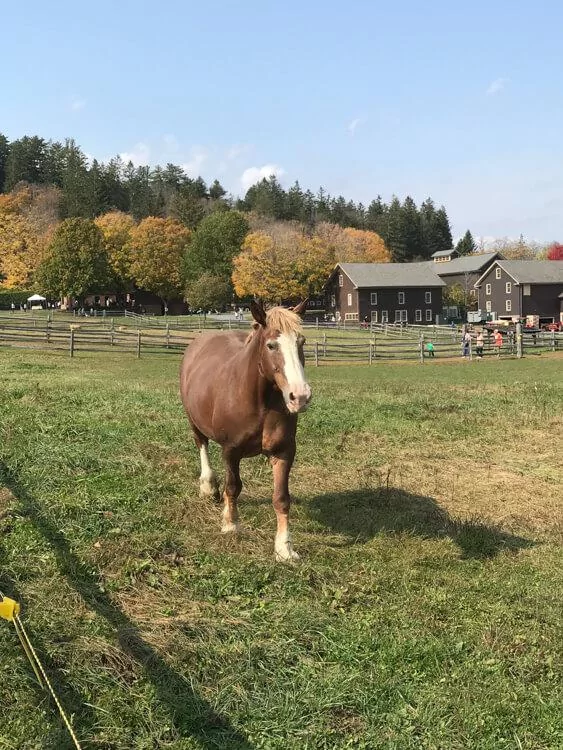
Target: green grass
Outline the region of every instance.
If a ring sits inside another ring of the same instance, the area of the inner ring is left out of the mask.
[[[300,420],[297,464],[292,473],[294,542],[303,559],[297,567],[274,564],[270,470],[262,458],[244,462],[241,514],[245,530],[238,540],[219,535],[219,508],[198,498],[197,457],[178,398],[178,358],[136,360],[106,353],[69,360],[65,355],[0,349],[0,589],[22,602],[23,619],[86,749],[211,748],[509,749],[552,750],[563,747],[561,636],[562,553],[561,450],[563,372],[561,356],[498,361],[309,368],[315,403]],[[0,621],[1,705],[0,748],[71,748],[53,704],[38,687],[12,628]]]

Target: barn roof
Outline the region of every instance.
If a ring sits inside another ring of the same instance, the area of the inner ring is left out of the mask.
[[[476,273],[482,270],[489,263],[496,259],[500,259],[503,257],[497,251],[492,253],[472,254],[455,258],[448,262],[442,263],[432,263],[436,273],[441,276],[453,274],[472,273]]]
[[[433,262],[424,261],[413,263],[343,263],[337,264],[357,288],[384,287],[441,287],[446,285],[435,272]]]

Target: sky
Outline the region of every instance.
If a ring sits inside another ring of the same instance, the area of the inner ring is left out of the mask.
[[[563,44],[563,2],[477,1],[462,4],[449,1],[402,2],[310,0],[214,2],[102,0],[92,3],[30,1],[3,7],[0,131],[11,140],[30,134],[56,140],[72,137],[90,157],[106,160],[117,154],[138,164],[181,164],[190,175],[219,180],[236,197],[262,176],[276,173],[287,188],[298,178],[301,186],[368,203],[380,193],[384,200],[410,195],[419,203],[428,196],[446,207],[456,238],[469,228],[475,237],[523,237],[537,241],[563,240]]]

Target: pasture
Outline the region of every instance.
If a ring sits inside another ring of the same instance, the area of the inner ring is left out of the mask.
[[[107,352],[70,359],[64,354],[0,348],[0,590],[22,602],[24,621],[85,748],[200,750],[215,748],[421,750],[513,749],[552,750],[563,747],[561,636],[561,591],[563,587],[562,459],[563,359],[560,353],[516,360],[442,361],[432,365],[384,363],[307,369],[315,395],[310,410],[300,418],[297,462],[292,472],[292,533],[303,562],[293,567],[274,563],[270,468],[262,458],[243,461],[240,511],[244,532],[238,539],[220,536],[220,508],[198,498],[198,459],[178,397],[178,356],[137,360]],[[0,658],[2,662],[0,748],[36,749],[72,747],[54,706],[38,686],[11,626],[0,620]]]

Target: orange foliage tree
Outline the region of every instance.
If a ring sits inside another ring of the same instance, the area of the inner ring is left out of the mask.
[[[165,301],[182,293],[181,269],[183,257],[190,241],[191,231],[177,220],[152,217],[147,217],[131,230],[128,248],[131,260],[131,274],[138,286],[159,296]]]

